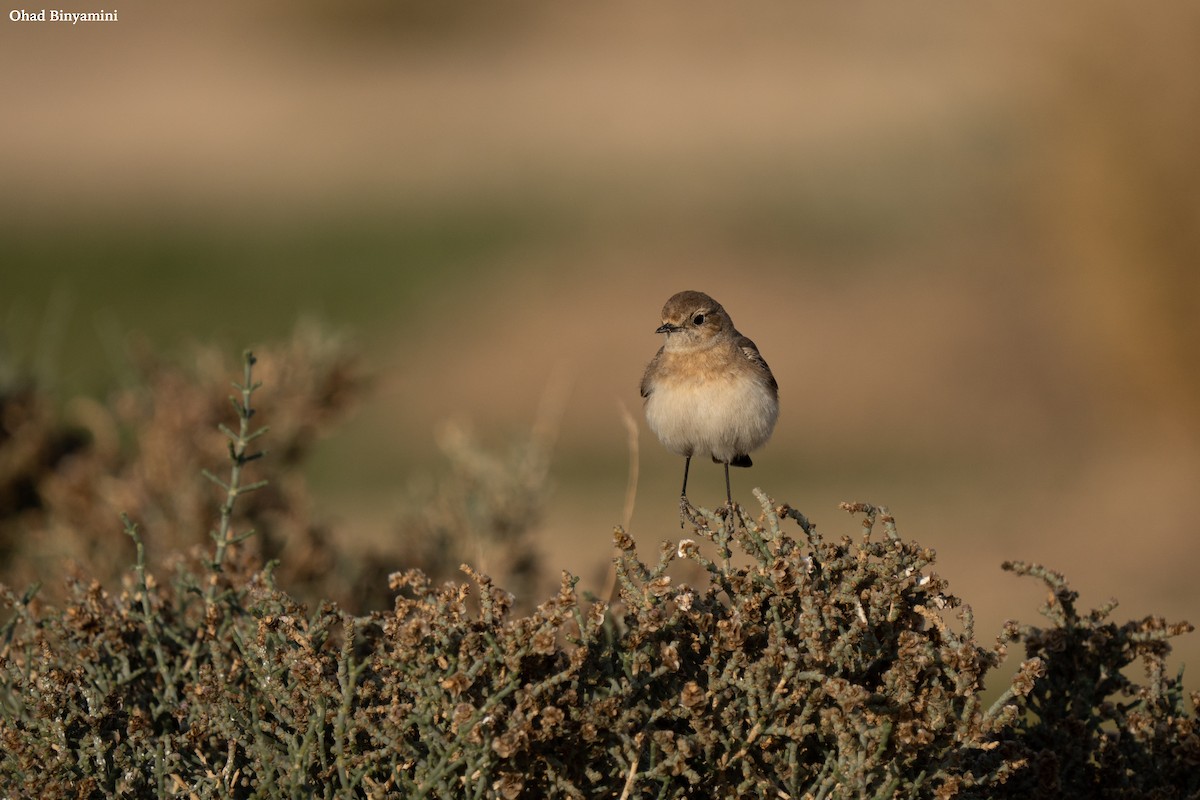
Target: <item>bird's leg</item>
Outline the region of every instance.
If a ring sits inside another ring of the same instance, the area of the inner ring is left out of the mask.
[[[731,493],[729,471],[729,463],[725,461],[724,466],[726,487],[727,489],[727,500],[729,506],[732,510],[733,504]]]
[[[682,491],[680,501],[680,525],[681,529],[685,527],[685,522],[690,519],[693,513],[690,502],[686,496],[686,490],[688,474],[690,463],[690,455],[685,458],[685,466]]]
[[[679,527],[683,528],[685,522],[694,517],[694,511],[691,506],[691,502],[688,498],[688,468],[691,467],[691,456],[685,456],[683,464],[683,491],[679,493]]]

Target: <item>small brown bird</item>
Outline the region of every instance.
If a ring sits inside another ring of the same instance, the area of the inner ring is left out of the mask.
[[[640,389],[649,426],[668,450],[685,458],[682,495],[685,499],[691,457],[709,455],[714,462],[724,464],[728,503],[732,505],[728,466],[752,467],[749,453],[764,444],[771,436],[778,414],[778,384],[754,342],[740,333],[721,305],[703,292],[683,291],[669,298],[662,311],[662,325],[654,332],[665,334],[665,342],[646,369]]]

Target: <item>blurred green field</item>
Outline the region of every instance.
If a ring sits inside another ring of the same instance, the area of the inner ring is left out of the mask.
[[[189,340],[215,341],[231,348],[286,335],[299,316],[307,315],[335,326],[355,326],[368,336],[383,329],[404,331],[415,321],[396,317],[395,308],[402,304],[420,308],[421,298],[449,283],[477,276],[489,261],[524,239],[524,221],[493,208],[476,214],[461,209],[434,219],[372,218],[347,214],[342,218],[246,230],[197,224],[72,226],[62,232],[6,230],[0,243],[12,269],[6,276],[5,334],[11,359],[37,360],[41,380],[50,379],[68,391],[99,391],[121,376],[123,337],[133,331],[170,350]]]

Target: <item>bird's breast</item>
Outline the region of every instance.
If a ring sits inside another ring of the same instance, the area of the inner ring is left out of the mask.
[[[760,447],[771,435],[779,411],[776,394],[766,380],[753,369],[736,369],[736,362],[720,365],[691,359],[691,365],[667,359],[653,377],[645,408],[648,424],[668,450],[683,456],[713,456],[719,461],[728,461]]]

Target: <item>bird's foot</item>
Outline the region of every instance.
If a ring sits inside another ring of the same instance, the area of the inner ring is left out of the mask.
[[[697,520],[701,517],[700,513],[687,497],[686,495],[681,495],[679,504],[680,516],[680,525],[681,529],[685,527],[687,523],[697,524]]]

